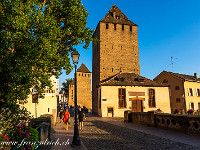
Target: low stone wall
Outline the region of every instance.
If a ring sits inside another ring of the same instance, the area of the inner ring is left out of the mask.
[[[30,120],[29,125],[31,127],[38,130],[39,132],[39,141],[44,141],[48,138],[50,141],[51,127],[51,119],[47,117],[37,117],[39,118],[34,118]]]
[[[54,116],[51,114],[44,114],[39,117],[46,117],[51,119],[51,123],[50,126],[52,132],[54,132],[55,122]]]
[[[200,134],[200,116],[196,115],[184,115],[166,114],[162,113],[156,114],[153,112],[135,112],[125,111],[124,114],[124,121],[127,121],[137,123],[144,124],[157,127],[169,129],[178,131],[191,134]]]
[[[169,128],[174,130],[183,132],[191,134],[200,134],[200,116],[196,115],[186,115],[164,114],[155,114],[156,127]]]

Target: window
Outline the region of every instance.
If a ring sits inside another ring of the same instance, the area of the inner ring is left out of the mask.
[[[149,107],[156,107],[155,102],[155,90],[153,89],[149,89]]]
[[[179,86],[175,86],[175,90],[179,90],[180,89]]]
[[[122,31],[124,31],[124,25],[122,25]]]
[[[194,94],[193,93],[193,89],[192,88],[188,88],[188,96],[193,96]]]
[[[180,103],[181,102],[180,98],[176,98],[176,103]]]
[[[48,108],[48,113],[50,110],[50,108]]]
[[[194,110],[194,103],[192,101],[190,104],[190,109]]]
[[[200,103],[198,103],[198,109],[200,112]]]
[[[109,27],[108,23],[107,25],[106,23],[106,29],[110,28]]]
[[[114,24],[114,30],[116,30],[116,24]]]
[[[132,31],[132,26],[130,26],[130,31]]]
[[[119,100],[119,108],[126,108],[126,89],[121,88],[118,90]]]
[[[200,96],[200,89],[196,89],[196,94],[199,98]]]
[[[88,77],[90,77],[90,75],[88,73]]]

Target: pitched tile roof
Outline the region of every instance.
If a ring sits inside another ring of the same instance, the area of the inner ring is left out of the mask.
[[[177,77],[185,80],[186,81],[199,82],[200,82],[200,78],[197,78],[193,75],[194,76],[190,75],[176,73],[165,71],[161,72],[163,73],[167,73],[173,75]]]
[[[82,64],[77,71],[77,72],[90,73],[91,73],[87,67],[86,67],[84,63],[82,63]]]
[[[75,80],[73,79],[69,85],[75,85]]]
[[[99,85],[100,86],[138,86],[155,87],[168,87],[168,85],[164,84],[158,83],[149,79],[138,75],[134,73],[123,73],[121,72],[111,77],[101,81]]]
[[[121,24],[134,26],[138,26],[138,25],[129,20],[125,14],[124,16],[124,13],[114,4],[111,8],[106,15],[100,22],[112,23]]]

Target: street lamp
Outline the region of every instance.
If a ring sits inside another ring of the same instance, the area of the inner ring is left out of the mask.
[[[79,57],[80,55],[76,49],[72,52],[71,56],[72,56],[73,63],[75,67],[75,72],[74,76],[75,82],[75,90],[74,88],[75,94],[75,102],[74,100],[75,111],[74,115],[75,115],[74,134],[73,138],[72,145],[80,146],[81,145],[80,140],[78,127],[77,114],[78,114],[77,111],[77,76],[76,72],[77,66],[76,64],[78,64]]]

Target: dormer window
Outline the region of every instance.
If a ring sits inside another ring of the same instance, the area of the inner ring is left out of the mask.
[[[165,79],[164,78],[163,83],[168,83],[168,81],[169,80]]]
[[[118,16],[116,16],[116,19],[118,20],[122,19]]]
[[[126,79],[124,77],[120,77],[119,80],[120,81],[124,81]]]

